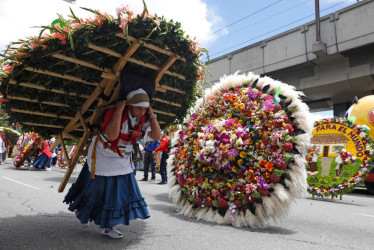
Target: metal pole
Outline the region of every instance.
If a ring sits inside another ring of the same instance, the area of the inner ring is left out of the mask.
[[[319,0],[315,0],[315,17],[316,33],[316,42],[320,42],[320,15],[319,4]]]

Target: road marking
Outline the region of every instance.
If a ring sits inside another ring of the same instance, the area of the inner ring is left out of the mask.
[[[370,217],[374,218],[374,215],[361,214],[357,214],[363,216]]]
[[[3,178],[16,183],[19,184],[32,188],[37,190],[41,190],[41,189],[30,185],[26,184],[10,178],[3,176]]]

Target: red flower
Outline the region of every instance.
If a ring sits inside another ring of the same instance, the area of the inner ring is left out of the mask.
[[[292,143],[291,142],[288,142],[284,143],[284,146],[287,152],[288,150],[288,152],[292,151],[293,147]]]
[[[239,200],[235,200],[234,202],[237,208],[240,208],[242,205],[241,201]]]
[[[198,196],[195,200],[196,205],[199,206],[201,205],[201,200]]]
[[[228,207],[228,203],[227,202],[224,198],[220,198],[219,202],[218,206],[219,204],[219,207],[224,208]]]
[[[262,196],[267,196],[269,192],[268,189],[259,188],[258,191]]]
[[[291,126],[293,125],[287,124],[285,127],[286,130],[288,130],[290,135],[292,135],[294,132],[294,128]]]
[[[269,178],[270,178],[270,182],[274,183],[278,183],[280,181],[280,177],[274,176],[276,175],[271,174]]]

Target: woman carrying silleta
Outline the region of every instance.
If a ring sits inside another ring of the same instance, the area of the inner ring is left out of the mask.
[[[132,160],[132,156],[134,145],[141,138],[143,130],[152,140],[159,140],[161,136],[160,127],[156,117],[151,108],[148,94],[142,89],[137,89],[127,94],[126,101],[119,101],[114,108],[108,110],[101,124],[100,133],[92,139],[88,152],[87,161],[80,174],[75,184],[74,183],[63,201],[69,204],[69,210],[75,212],[78,219],[84,226],[88,226],[89,221],[93,221],[102,229],[101,234],[106,235],[112,238],[121,238],[124,236],[120,232],[112,227],[120,224],[129,225],[129,221],[138,218],[145,219],[149,217],[149,213],[147,209],[147,205],[142,196],[135,178],[134,173],[135,166]]]

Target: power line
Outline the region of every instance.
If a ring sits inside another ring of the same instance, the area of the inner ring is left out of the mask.
[[[209,56],[213,56],[221,53],[239,46],[254,40],[270,33],[277,31],[302,20],[310,17],[315,15],[314,13],[312,14],[307,16],[292,22],[277,28],[268,32],[262,34],[256,37],[252,38],[251,39],[240,43],[225,49],[215,53]],[[322,10],[321,12],[322,12],[335,7],[344,3],[351,0],[346,0],[342,2],[329,7]]]
[[[268,8],[269,8],[274,5],[284,0],[278,0],[278,1],[271,4],[263,8],[240,19],[224,27],[217,30],[212,33],[208,34],[207,36],[202,38],[203,39],[199,39],[199,41],[204,40],[216,33],[221,31],[233,25],[250,17]]]
[[[286,12],[291,11],[291,10],[296,8],[310,1],[311,0],[307,0],[303,2],[287,9],[283,11],[276,13],[269,18],[270,17],[267,17],[256,22],[241,28],[235,31],[231,32],[230,31],[230,36],[231,35],[238,32],[243,30],[260,23],[264,21],[266,21]],[[222,35],[221,38],[225,36],[228,36],[226,35]]]

